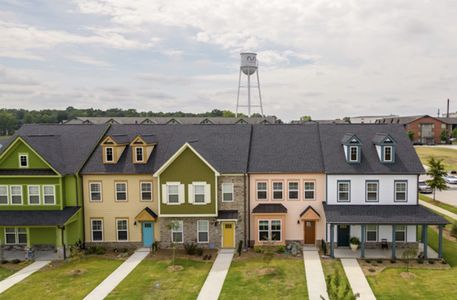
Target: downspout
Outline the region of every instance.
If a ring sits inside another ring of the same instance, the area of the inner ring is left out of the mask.
[[[80,206],[81,208],[82,228],[82,246],[86,244],[84,243],[86,235],[85,234],[85,209],[83,201],[83,194],[80,194],[80,186],[82,190],[83,188],[79,175],[80,176],[78,171],[75,175],[76,183],[76,190],[77,202],[77,206]],[[80,203],[80,199],[81,201],[81,205],[79,205]],[[81,200],[80,198],[81,196]]]

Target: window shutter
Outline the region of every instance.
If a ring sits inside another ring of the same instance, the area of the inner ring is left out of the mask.
[[[168,203],[167,190],[167,186],[166,184],[162,184],[162,203]]]
[[[195,203],[194,202],[194,193],[193,184],[188,184],[188,202],[191,204]]]
[[[210,184],[206,184],[205,187],[205,203],[208,204],[211,202],[211,186]]]
[[[179,203],[181,204],[185,203],[185,186],[184,184],[180,184],[179,187]]]

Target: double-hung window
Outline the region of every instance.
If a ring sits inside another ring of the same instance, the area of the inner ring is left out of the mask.
[[[384,161],[387,162],[392,162],[392,146],[384,146]]]
[[[407,181],[395,181],[394,186],[395,192],[394,190],[395,202],[407,202]]]
[[[167,203],[172,204],[179,204],[179,184],[167,184],[167,195],[168,199]]]
[[[206,184],[202,183],[194,183],[193,185],[194,199],[194,203],[199,204],[204,204],[205,202],[205,190]]]
[[[357,162],[359,157],[359,152],[358,154],[359,149],[358,146],[350,146],[349,149],[349,161],[353,162]]]
[[[11,186],[10,186],[11,204],[16,205],[22,205],[22,186],[20,185],[13,185]]]
[[[28,155],[26,154],[19,154],[19,167],[22,168],[28,168],[29,164],[28,166]]]
[[[135,158],[136,162],[144,162],[144,148],[142,147],[135,147]]]
[[[337,184],[337,201],[340,202],[350,202],[350,181],[338,181]]]
[[[263,182],[257,182],[256,184],[256,188],[257,200],[267,200],[267,182],[261,181]]]
[[[119,219],[117,220],[116,221],[117,239],[119,241],[127,241],[128,239],[128,220],[126,219]]]
[[[108,163],[114,162],[114,149],[111,147],[105,147],[105,162],[110,162]]]
[[[282,236],[282,228],[281,221],[279,220],[259,220],[258,227],[258,235],[259,241],[281,241]]]
[[[304,200],[314,200],[315,198],[315,182],[311,181],[305,181],[304,184]]]
[[[43,188],[43,203],[46,205],[55,205],[56,203],[55,186],[53,185],[44,185]]]
[[[116,183],[115,184],[115,191],[116,201],[127,201],[127,183],[125,182],[118,182]]]
[[[270,221],[271,225],[271,241],[281,241],[281,221],[279,220],[272,220]]]
[[[92,241],[103,241],[103,220],[101,219],[92,219],[91,222],[91,229]]]
[[[366,225],[366,241],[369,242],[377,242],[378,238],[378,229],[377,225]]]
[[[90,200],[91,201],[97,202],[102,201],[102,190],[101,183],[99,182],[93,182],[89,184]]]
[[[293,182],[288,182],[288,199],[291,200],[298,200],[299,198],[299,182],[295,181],[291,181]]]
[[[273,182],[273,200],[282,200],[283,198],[283,182]]]
[[[378,181],[366,181],[366,202],[378,202],[379,200],[379,185]]]
[[[152,183],[150,182],[141,182],[140,187],[141,185],[141,201],[152,201]]]
[[[223,183],[222,186],[222,202],[232,202],[234,199],[233,195],[234,193],[234,187],[233,183]]]
[[[173,221],[174,223],[171,229],[171,234],[172,242],[175,243],[183,243],[183,221]]]
[[[5,243],[8,244],[19,244],[24,245],[22,244],[27,244],[27,230],[24,228],[5,228]]]
[[[259,237],[259,241],[269,241],[269,221],[267,220],[259,220],[258,231]]]
[[[7,205],[9,201],[8,200],[8,186],[6,185],[1,185],[0,188],[0,205]]]
[[[36,185],[29,185],[28,188],[28,201],[29,205],[39,205],[40,203],[40,186]]]
[[[197,223],[197,242],[200,243],[208,243],[209,239],[209,221],[207,220],[198,220]]]
[[[407,235],[406,231],[407,229],[406,225],[396,225],[395,232],[395,241],[400,242],[406,242],[406,235]]]

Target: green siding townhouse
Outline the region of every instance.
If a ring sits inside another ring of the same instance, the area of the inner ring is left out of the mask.
[[[20,249],[28,247],[37,250],[43,250],[56,249],[60,258],[65,256],[65,248],[83,240],[83,230],[81,181],[78,172],[109,125],[23,125],[12,138],[3,145],[0,155],[0,241],[4,249]]]

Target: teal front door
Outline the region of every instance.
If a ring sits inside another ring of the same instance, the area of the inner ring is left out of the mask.
[[[154,241],[154,230],[153,223],[151,222],[143,222],[142,225],[142,231],[144,247],[151,247]]]

